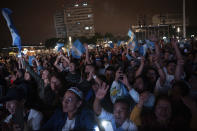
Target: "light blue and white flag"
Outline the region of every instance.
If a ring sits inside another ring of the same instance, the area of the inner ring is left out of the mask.
[[[135,32],[130,31],[132,30],[130,29],[129,28],[128,35],[130,38],[129,42],[128,40],[129,48],[133,51],[135,51],[138,47],[137,46],[137,42],[136,37],[134,33]]]
[[[70,51],[67,47],[66,52],[67,50],[67,55],[69,58],[70,54]]]
[[[57,51],[59,52],[62,48],[63,46],[64,48],[64,43],[57,43]]]
[[[21,39],[14,25],[13,24],[12,19],[11,21],[11,16],[9,16],[13,13],[12,12],[11,10],[7,8],[3,8],[2,10],[2,14],[4,17],[7,23],[7,25],[11,33],[13,43],[12,41],[12,45],[14,46],[17,46],[19,50],[20,53],[21,51]]]
[[[147,47],[152,50],[155,49],[155,43],[149,40],[146,40]]]
[[[119,46],[125,43],[123,42],[125,41],[118,41],[117,44],[117,46]]]
[[[73,44],[72,46],[71,53],[74,58],[79,59],[81,58],[79,57],[81,57],[84,52],[85,54],[85,48],[79,40],[77,39]]]
[[[112,42],[110,43],[109,44],[110,48],[114,48],[114,44]]]
[[[141,56],[145,56],[148,48],[147,44],[143,44],[145,45],[141,45],[139,48],[139,52]]]
[[[106,52],[108,53],[108,60],[111,60],[112,59],[112,55],[110,51]]]
[[[36,56],[29,56],[29,65],[32,66],[33,66],[33,60],[37,59],[34,57]]]

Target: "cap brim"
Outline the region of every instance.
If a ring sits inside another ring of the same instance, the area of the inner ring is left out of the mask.
[[[14,100],[14,98],[12,97],[5,96],[0,98],[0,103],[2,103],[12,100]]]

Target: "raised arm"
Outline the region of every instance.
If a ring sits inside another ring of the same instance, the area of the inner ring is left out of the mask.
[[[87,64],[91,64],[89,54],[88,48],[88,44],[85,43],[84,46],[86,50],[86,54],[85,63]]]
[[[177,62],[175,74],[175,79],[176,81],[180,80],[182,75],[184,71],[183,67],[184,65],[184,61],[182,57],[181,53],[177,45],[177,41],[176,40],[172,40],[172,45],[175,50],[176,55],[177,59]]]
[[[164,84],[166,80],[166,76],[164,72],[162,67],[160,66],[159,61],[159,56],[155,55],[153,58],[154,63],[159,74],[160,78],[160,84],[163,85]]]
[[[135,74],[135,77],[137,77],[142,74],[142,73],[144,66],[145,62],[145,58],[143,57],[141,57],[141,63],[138,69]]]
[[[69,57],[68,59],[66,56],[62,55],[62,57],[69,65],[70,63]]]
[[[109,86],[105,83],[103,82],[96,92],[95,93],[95,98],[93,106],[94,112],[97,114],[95,115],[100,115],[102,110],[101,103],[100,105],[101,100],[105,97],[109,88]]]
[[[174,39],[172,41],[171,40],[172,46],[175,50],[176,55],[177,59],[178,60],[179,60],[183,59],[180,51],[177,44],[178,44],[177,40]]]
[[[60,64],[58,64],[62,56],[63,55],[58,55],[55,62],[54,61],[54,66],[60,71],[62,71],[62,68],[58,65]]]

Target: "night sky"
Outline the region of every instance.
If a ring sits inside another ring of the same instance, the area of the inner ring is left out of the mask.
[[[94,0],[94,17],[96,32],[102,32],[100,33],[111,32],[114,34],[126,34],[130,25],[137,23],[136,16],[140,14],[146,14],[148,18],[151,14],[168,13],[166,12],[173,13],[182,12],[182,0]],[[1,5],[9,8],[13,11],[12,18],[15,25],[22,39],[22,43],[29,44],[44,42],[47,38],[55,37],[54,21],[53,16],[56,10],[60,8],[61,0],[8,0]],[[197,4],[197,0],[186,0],[186,13],[189,18],[191,26],[197,26],[197,18],[195,14],[197,12],[196,8]],[[4,19],[0,14],[0,44],[6,44],[11,45],[11,36],[7,26]]]

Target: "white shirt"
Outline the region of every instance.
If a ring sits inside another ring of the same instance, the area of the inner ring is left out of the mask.
[[[169,89],[172,87],[172,82],[174,79],[175,78],[174,75],[171,75],[167,73],[167,69],[164,67],[163,69],[166,76],[166,79],[164,84],[162,85],[161,86],[160,79],[160,78],[157,80],[155,90],[156,93],[166,93],[167,94]]]
[[[69,131],[73,129],[74,129],[75,123],[75,118],[71,120],[69,120],[68,116],[65,124],[62,129],[62,131]]]
[[[30,111],[28,117],[27,123],[28,129],[35,130],[39,130],[41,126],[41,124],[43,117],[42,113],[33,109],[30,109]],[[9,123],[12,118],[12,114],[9,115],[9,117],[8,115],[4,121],[5,123]]]
[[[126,120],[125,121],[121,126],[120,128],[126,131],[137,131],[137,127],[136,126],[133,122],[128,119]],[[108,112],[103,109],[102,108],[101,114],[97,117],[101,120],[106,120],[111,122],[116,120],[115,119],[113,115],[114,114],[112,114]],[[115,127],[113,127],[114,131],[115,131],[118,129]]]
[[[129,92],[130,95],[135,102],[135,103],[139,103],[140,98],[140,94],[134,89],[132,88]],[[149,107],[153,107],[155,102],[155,98],[154,94],[150,93],[148,100],[144,103],[144,106]]]
[[[41,123],[43,119],[43,117],[42,113],[33,109],[30,109],[29,116],[28,114],[28,119],[27,123],[29,128],[33,130],[39,130],[41,126]]]

